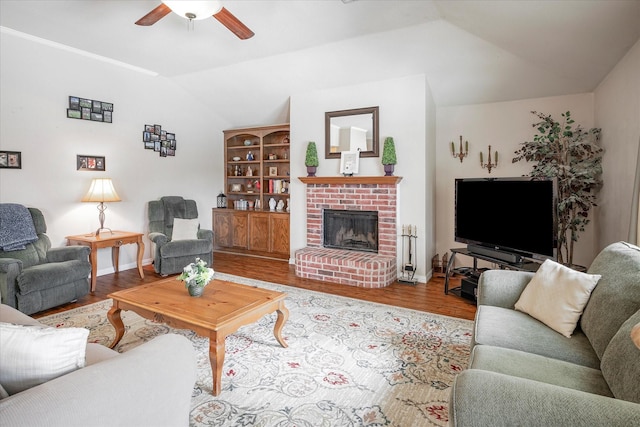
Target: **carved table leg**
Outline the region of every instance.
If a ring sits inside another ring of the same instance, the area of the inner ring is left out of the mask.
[[[283,339],[281,334],[283,327],[289,316],[289,310],[285,307],[284,302],[281,302],[277,310],[277,319],[274,328],[274,333],[275,337],[282,347],[288,347],[288,345]]]
[[[142,263],[144,251],[144,244],[141,237],[140,237],[137,243],[137,266],[139,274],[141,278],[144,278],[144,275]]]
[[[124,324],[121,318],[121,310],[115,302],[114,304],[107,314],[107,317],[110,323],[114,326],[116,334],[114,340],[109,347],[113,349],[123,337],[125,330]]]
[[[225,336],[216,332],[211,332],[209,339],[209,356],[212,373],[213,391],[213,396],[218,396],[221,391],[221,379],[225,353]]]

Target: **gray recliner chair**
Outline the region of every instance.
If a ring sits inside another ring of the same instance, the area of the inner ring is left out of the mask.
[[[89,259],[90,247],[72,246],[52,248],[50,240],[46,234],[46,225],[44,217],[40,210],[35,208],[27,208],[31,216],[37,237],[37,241],[24,245],[24,249],[6,251],[0,249],[0,286],[1,302],[15,308],[28,315],[76,300],[90,292],[89,277],[91,270]],[[2,224],[2,227],[12,226],[9,220],[9,224]]]
[[[164,196],[160,200],[148,202],[149,238],[155,245],[154,254],[154,269],[156,273],[165,276],[171,274],[181,273],[184,267],[193,262],[199,257],[211,267],[213,260],[213,230],[197,228],[197,239],[173,240],[174,218],[189,219],[198,219],[198,213],[197,206],[194,200],[188,200],[178,196]]]

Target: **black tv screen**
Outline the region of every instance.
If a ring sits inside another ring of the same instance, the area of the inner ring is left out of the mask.
[[[557,222],[556,218],[557,186],[557,179],[523,178],[477,178],[455,179],[455,241],[489,248],[499,251],[510,252],[535,259],[557,259],[556,240]]]

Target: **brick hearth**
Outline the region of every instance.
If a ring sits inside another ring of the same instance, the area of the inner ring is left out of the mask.
[[[397,208],[397,183],[403,178],[393,177],[312,177],[300,178],[307,186],[306,194],[307,200],[307,247],[296,251],[295,258],[296,276],[360,287],[378,288],[388,286],[397,278],[396,260],[397,246],[396,212]],[[377,254],[367,252],[322,248],[322,215],[323,209],[378,211],[378,233],[379,245]]]

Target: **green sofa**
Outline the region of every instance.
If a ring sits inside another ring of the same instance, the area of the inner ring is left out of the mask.
[[[483,273],[478,284],[478,302],[469,368],[458,375],[451,390],[449,412],[449,426],[640,426],[640,350],[630,338],[632,328],[640,322],[640,247],[623,242],[608,245],[596,258],[587,273],[602,275],[587,303],[571,338],[567,338],[530,316],[513,308],[534,273],[502,270],[491,270]]]
[[[156,273],[165,276],[182,272],[185,266],[193,262],[198,258],[202,259],[210,267],[213,262],[213,230],[198,228],[197,233],[192,239],[178,240],[174,239],[174,219],[198,219],[198,212],[196,202],[179,196],[166,196],[156,200],[148,202],[149,238],[153,244],[152,252],[154,256],[153,266]]]
[[[1,302],[17,309],[26,314],[32,314],[76,300],[88,294],[90,289],[89,278],[91,271],[91,265],[89,261],[89,247],[80,246],[52,247],[49,237],[45,234],[47,230],[46,222],[41,211],[35,208],[28,208],[37,236],[37,241],[26,244],[24,249],[8,251],[0,250],[0,288]]]

